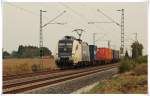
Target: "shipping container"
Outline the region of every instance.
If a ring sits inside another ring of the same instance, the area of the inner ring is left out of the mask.
[[[107,62],[111,62],[112,60],[112,49],[108,48],[97,48],[96,56],[96,60]]]
[[[120,56],[119,55],[119,51],[117,50],[113,50],[113,56],[112,54],[113,58],[113,62],[117,62],[119,60]]]
[[[96,59],[96,53],[97,47],[94,45],[89,45],[90,58],[90,61],[95,61]]]

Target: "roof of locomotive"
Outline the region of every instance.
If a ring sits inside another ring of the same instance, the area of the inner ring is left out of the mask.
[[[65,36],[59,41],[64,40],[70,40],[68,41],[72,40],[70,41],[75,40],[76,40],[85,44],[86,43],[88,46],[88,43],[87,42],[83,42],[81,39],[78,39],[73,36]]]
[[[73,36],[65,36],[61,39],[64,40],[74,40],[77,39]]]

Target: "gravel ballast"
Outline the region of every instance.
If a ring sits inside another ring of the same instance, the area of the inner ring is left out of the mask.
[[[80,93],[78,92],[82,93],[82,89],[80,92],[79,90],[80,88],[84,89],[82,88],[88,85],[90,85],[103,79],[108,78],[112,76],[118,72],[118,69],[116,68],[112,68],[114,69],[110,69],[106,71],[104,71],[97,73],[92,74],[82,77],[80,77],[75,79],[69,80],[55,84],[54,85],[50,85],[40,88],[31,90],[27,92],[24,93],[35,94],[61,94]]]

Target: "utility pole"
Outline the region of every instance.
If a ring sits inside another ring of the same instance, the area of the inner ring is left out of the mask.
[[[96,43],[95,38],[96,33],[93,33],[93,45],[95,45],[95,41]]]
[[[110,40],[108,40],[108,48],[110,48]]]
[[[52,22],[58,18],[59,17],[63,15],[66,11],[64,11],[51,20],[48,22],[44,24],[43,25],[42,18],[42,13],[47,11],[41,10],[40,11],[40,28],[39,41],[40,55],[40,63],[42,66],[43,68],[43,59],[42,61],[44,53],[43,50],[43,28],[48,25],[51,24],[58,24],[62,25],[66,23],[59,23],[61,22],[57,23],[59,22],[55,23],[50,23]]]
[[[135,34],[135,41],[138,41],[137,36],[137,31]]]
[[[120,9],[122,10],[118,10],[116,11],[121,11],[121,25],[120,23],[121,31],[121,45],[120,49],[121,53],[120,51],[121,55],[124,55],[124,9]]]
[[[43,50],[43,38],[42,25],[42,13],[47,11],[40,10],[40,30],[39,41],[40,55],[40,63],[43,69],[43,59],[42,61],[44,53]]]
[[[102,40],[99,42],[107,42],[108,49],[109,48],[111,48],[111,44],[110,46],[111,40]],[[100,40],[95,40],[98,41]]]
[[[85,31],[82,29],[76,29],[72,31],[75,32],[79,35],[79,40],[81,40],[82,33]]]
[[[121,11],[121,23],[116,22],[116,21],[109,16],[107,15],[99,9],[96,10],[112,22],[105,21],[101,22],[88,22],[88,24],[102,23],[114,23],[121,28],[121,43],[120,52],[121,50],[120,54],[123,55],[124,55],[124,9],[118,10],[116,11]]]
[[[40,56],[42,60],[43,52],[43,47],[42,49],[43,45],[43,38],[42,25],[42,13],[47,11],[40,10],[40,32],[39,43],[40,41],[39,45],[40,51]]]

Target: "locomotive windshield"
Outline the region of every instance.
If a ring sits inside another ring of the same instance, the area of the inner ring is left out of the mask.
[[[73,41],[71,40],[60,40],[58,45],[58,49],[59,53],[58,51],[59,55],[60,56],[68,56],[72,54],[72,47]]]

